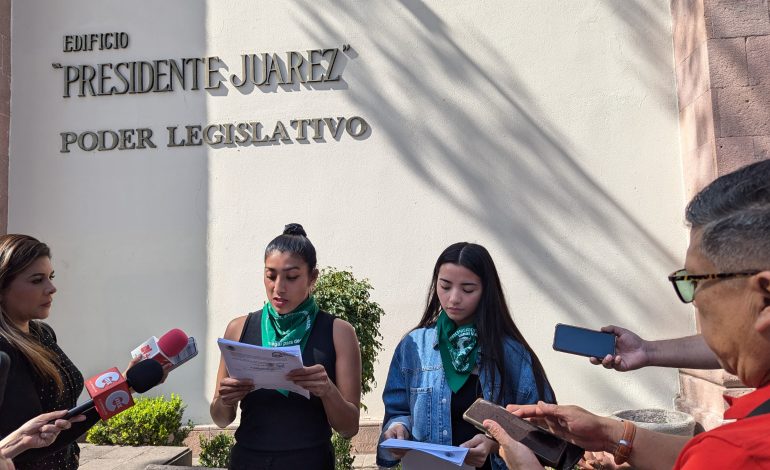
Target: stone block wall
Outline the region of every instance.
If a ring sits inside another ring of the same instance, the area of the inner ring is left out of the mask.
[[[673,26],[674,56],[680,116],[680,140],[684,179],[687,200],[715,178],[748,164],[770,158],[770,7],[767,0],[671,0]],[[704,429],[710,429],[722,423],[722,415],[726,407],[722,394],[740,395],[748,391],[738,378],[723,371],[681,370],[680,375],[680,395],[676,400],[677,409],[691,413]]]

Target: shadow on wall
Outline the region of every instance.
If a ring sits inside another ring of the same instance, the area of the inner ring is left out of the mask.
[[[518,267],[536,288],[558,308],[557,318],[565,323],[596,324],[597,318],[619,318],[640,312],[649,313],[649,321],[659,325],[670,322],[671,303],[624,280],[622,272],[606,263],[601,254],[622,259],[624,269],[633,270],[637,278],[661,280],[679,260],[582,168],[568,142],[539,110],[515,70],[506,69],[502,46],[473,37],[481,43],[470,52],[455,40],[447,24],[423,1],[403,1],[398,4],[372,6],[377,12],[354,9],[336,0],[333,7],[306,7],[298,17],[310,36],[344,38],[347,32],[337,25],[355,24],[363,31],[374,16],[396,18],[370,37],[377,53],[388,61],[386,69],[399,73],[399,82],[408,83],[411,108],[424,115],[441,116],[441,124],[405,117],[404,110],[393,105],[393,97],[385,92],[393,78],[359,63],[359,82],[368,84],[365,90],[350,89],[353,102],[377,118],[376,132],[385,134],[401,160],[420,179],[467,218],[491,232],[506,250],[507,259]],[[642,62],[640,73],[642,81],[664,101],[674,92],[671,59],[664,56],[671,50],[647,50],[646,34],[670,34],[645,8],[634,2],[616,2],[613,11],[631,25]],[[452,76],[460,91],[453,97],[439,92],[409,54],[418,50],[416,45],[405,51],[398,47],[405,44],[419,45],[420,60]],[[656,375],[654,379],[633,385],[655,396],[655,390],[670,389],[671,383]],[[469,113],[468,97],[484,108],[484,121]],[[601,396],[624,393],[619,384],[602,384]],[[450,184],[436,173],[435,159],[455,178]],[[661,84],[661,69],[671,74],[670,82]],[[681,329],[691,320],[678,317],[675,327]],[[457,182],[466,190],[459,197]],[[589,247],[585,242],[588,233],[592,240]],[[582,231],[581,237],[570,236]],[[484,67],[491,63],[500,67]]]

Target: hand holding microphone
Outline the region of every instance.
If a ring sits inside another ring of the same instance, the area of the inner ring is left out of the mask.
[[[67,411],[63,410],[45,413],[31,419],[8,435],[0,441],[0,455],[7,458],[11,459],[28,449],[46,447],[52,444],[56,439],[60,432],[70,428],[72,423],[83,421],[85,417],[79,416],[69,419],[64,418]]]
[[[135,358],[140,357],[144,359],[154,359],[165,367],[174,368],[177,364],[174,359],[178,355],[187,347],[190,340],[185,332],[176,328],[170,330],[159,338],[153,336],[139,346],[130,353]]]
[[[188,337],[181,329],[172,329],[159,338],[151,337],[131,353],[133,358],[124,377],[117,368],[112,368],[85,381],[86,388],[92,399],[68,411],[64,419],[81,414],[95,407],[101,419],[105,420],[133,406],[132,391],[143,393],[164,381],[169,371],[198,354],[194,338]]]
[[[115,367],[86,380],[86,388],[92,399],[68,411],[64,419],[81,414],[95,407],[101,419],[106,420],[130,407],[134,404],[131,394],[132,390],[142,394],[160,383],[164,376],[164,370],[160,363],[152,359],[145,359],[135,365],[128,370],[125,379]]]

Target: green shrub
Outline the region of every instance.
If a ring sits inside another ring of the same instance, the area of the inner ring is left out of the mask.
[[[99,422],[88,431],[86,438],[87,442],[102,445],[146,446],[179,446],[192,430],[193,423],[188,420],[187,425],[183,427],[182,422],[183,413],[186,406],[178,395],[172,394],[171,399],[167,401],[164,396],[153,398],[147,398],[141,397],[137,399],[134,406],[104,422]]]
[[[382,349],[380,341],[382,337],[379,331],[380,320],[384,313],[383,309],[375,302],[370,300],[370,292],[373,288],[366,278],[358,281],[350,271],[326,267],[321,272],[314,291],[314,295],[320,308],[350,323],[355,329],[361,349],[362,369],[362,394],[370,392],[375,383],[374,376],[374,366],[378,352]]]
[[[355,457],[351,455],[351,439],[343,437],[336,432],[333,432],[332,439],[332,444],[335,454],[335,470],[351,470],[355,459]]]
[[[230,461],[230,453],[235,441],[232,435],[225,433],[220,433],[209,439],[203,436],[199,436],[201,451],[199,455],[199,464],[204,467],[215,468],[228,468]]]
[[[358,280],[350,271],[327,267],[322,270],[315,286],[314,295],[320,308],[350,323],[354,328],[360,345],[362,365],[362,374],[361,385],[363,394],[368,393],[374,385],[374,366],[378,352],[382,349],[380,341],[382,337],[379,331],[380,320],[384,313],[383,309],[375,302],[370,299],[370,292],[373,288],[367,279]],[[351,449],[351,441],[334,432],[332,438],[332,442],[335,452],[335,470],[348,470],[352,468],[354,457],[350,455]]]

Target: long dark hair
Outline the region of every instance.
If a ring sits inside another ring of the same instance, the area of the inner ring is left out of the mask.
[[[538,393],[540,399],[548,402],[547,390],[555,403],[555,395],[549,383],[545,372],[537,356],[514,323],[506,302],[496,267],[488,251],[481,245],[461,241],[450,246],[443,251],[435,264],[424,313],[416,328],[427,327],[435,324],[441,309],[436,287],[440,267],[448,262],[467,268],[482,280],[482,295],[475,313],[475,322],[482,351],[480,369],[489,375],[494,389],[495,374],[490,373],[496,369],[501,382],[499,396],[492,400],[499,401],[506,393],[506,376],[504,344],[503,337],[508,336],[516,340],[526,349],[530,356]]]
[[[20,330],[11,320],[0,302],[0,336],[28,360],[34,370],[43,377],[52,380],[60,392],[64,386],[57,366],[59,362],[56,354],[46,348],[31,335]],[[51,257],[50,249],[46,244],[28,235],[14,234],[0,236],[0,292],[4,293],[14,279],[23,271],[41,257]],[[35,325],[38,321],[31,321]]]

